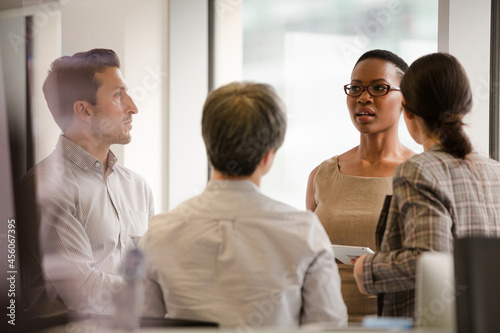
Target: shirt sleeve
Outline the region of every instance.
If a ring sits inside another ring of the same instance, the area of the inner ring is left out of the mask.
[[[105,314],[112,314],[114,310],[114,296],[119,293],[124,284],[123,278],[119,275],[106,273],[100,270],[97,261],[94,257],[90,242],[82,223],[78,218],[77,208],[78,202],[73,199],[62,186],[68,186],[54,182],[47,184],[40,189],[37,196],[40,212],[40,244],[43,255],[42,263],[45,276],[48,281],[48,293],[53,296],[58,295],[69,309],[88,313]]]
[[[319,220],[315,216],[313,236],[317,239],[316,244],[316,255],[309,266],[305,274],[302,290],[303,307],[301,317],[301,325],[320,322],[337,324],[339,327],[347,325],[347,310],[341,294],[340,283],[340,278],[337,265],[335,261],[330,241]]]
[[[167,312],[162,289],[159,283],[158,284],[157,273],[153,261],[155,257],[152,252],[154,251],[149,245],[151,242],[147,233],[141,240],[138,247],[143,251],[145,258],[145,268],[146,276],[144,280],[145,301],[141,316],[154,318],[161,317],[161,318],[165,317]]]
[[[435,251],[450,252],[452,248],[452,218],[450,214],[450,196],[440,189],[438,180],[434,178],[429,170],[423,166],[407,162],[398,167],[394,173],[393,186],[394,193],[388,217],[386,229],[382,240],[381,251],[366,257],[363,266],[363,284],[368,293],[392,293],[415,288],[416,262],[421,253],[425,251]]]
[[[149,275],[144,281],[144,285],[145,299],[144,306],[142,312],[142,317],[150,317],[155,318],[159,317],[164,318],[167,312],[166,309],[161,288],[159,284]]]

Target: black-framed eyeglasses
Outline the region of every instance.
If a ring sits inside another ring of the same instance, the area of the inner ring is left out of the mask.
[[[390,85],[386,84],[380,84],[376,83],[378,84],[374,84],[366,86],[358,84],[350,84],[344,85],[344,90],[347,95],[353,97],[357,97],[361,95],[366,89],[371,96],[378,97],[386,95],[392,90],[400,91],[400,88],[391,87]]]

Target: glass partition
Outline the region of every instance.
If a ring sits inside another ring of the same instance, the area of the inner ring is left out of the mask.
[[[438,0],[408,1],[378,1],[366,0],[352,1],[330,0],[242,0],[243,44],[242,79],[247,80],[265,82],[274,86],[287,105],[288,127],[284,145],[278,152],[274,166],[262,182],[262,189],[265,194],[283,201],[300,209],[304,209],[307,179],[311,170],[324,160],[341,153],[359,144],[359,134],[351,123],[346,106],[343,85],[349,82],[352,69],[357,58],[366,51],[372,49],[387,49],[399,55],[409,63],[422,55],[437,51],[438,21]],[[418,153],[423,149],[412,140],[401,116],[400,137],[404,144]]]

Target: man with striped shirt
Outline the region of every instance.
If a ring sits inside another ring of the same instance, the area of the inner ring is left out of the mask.
[[[89,51],[59,58],[53,62],[43,88],[44,94],[52,115],[62,131],[54,151],[27,173],[23,180],[22,189],[36,188],[36,202],[25,203],[35,208],[26,210],[25,215],[21,217],[22,227],[31,231],[25,239],[31,238],[23,260],[24,305],[30,317],[45,317],[71,312],[99,314],[112,314],[114,310],[113,299],[124,281],[118,271],[126,253],[134,247],[130,236],[145,233],[149,219],[154,213],[152,193],[149,186],[142,177],[117,163],[117,158],[110,149],[111,144],[128,144],[131,140],[132,119],[139,111],[127,92],[127,87],[121,72],[119,60],[114,51],[105,49],[94,49]]]

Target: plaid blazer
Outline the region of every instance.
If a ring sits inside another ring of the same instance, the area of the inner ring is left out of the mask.
[[[462,160],[442,151],[437,144],[429,150],[411,158],[397,167],[393,176],[393,196],[386,215],[383,211],[376,230],[377,253],[367,256],[364,261],[363,270],[364,286],[369,293],[379,294],[379,314],[386,316],[398,316],[413,317],[416,262],[422,251],[432,251],[453,252],[453,238],[477,235],[493,237],[500,237],[500,163],[473,153]]]

